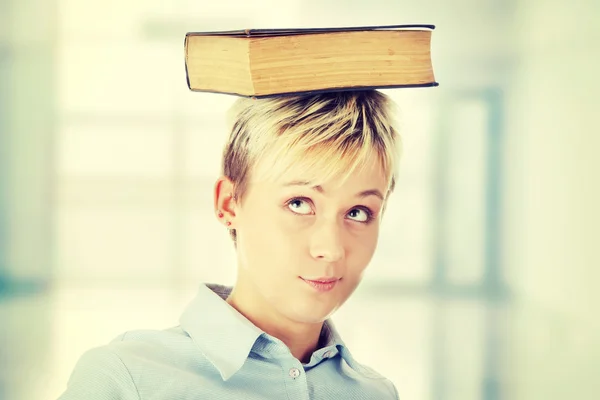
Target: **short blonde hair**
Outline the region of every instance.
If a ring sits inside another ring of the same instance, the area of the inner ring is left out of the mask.
[[[259,99],[241,98],[234,103],[229,114],[230,133],[223,152],[222,173],[234,183],[234,199],[242,201],[250,180],[278,180],[296,171],[302,171],[303,178],[315,185],[334,180],[341,183],[359,168],[365,165],[365,161],[375,152],[380,160],[382,168],[389,180],[388,194],[393,191],[397,166],[401,150],[401,142],[396,123],[395,103],[386,95],[376,90],[361,90],[299,95],[290,95]],[[231,230],[231,235],[235,241],[235,230]]]

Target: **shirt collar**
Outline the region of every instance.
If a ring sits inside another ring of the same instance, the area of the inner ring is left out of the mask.
[[[225,382],[234,375],[243,365],[258,338],[262,335],[268,337],[270,336],[255,325],[225,301],[231,292],[232,287],[214,284],[202,284],[195,299],[188,305],[180,318],[181,328],[188,333],[198,348],[219,372]],[[337,348],[341,355],[351,368],[355,369],[359,367],[352,357],[331,320],[326,320],[323,325],[320,341],[322,347]]]
[[[331,319],[327,319],[324,323],[322,328],[320,341],[322,347],[326,349],[325,353],[332,350],[329,349],[336,348],[341,356],[351,368],[357,371],[363,371],[363,367],[353,357],[348,348],[345,344]]]
[[[181,326],[190,336],[196,345],[206,357],[219,371],[223,380],[227,380],[241,368],[248,356],[256,340],[263,332],[240,313],[224,301],[233,288],[221,285],[207,284],[201,286],[197,296],[186,308],[180,319]]]

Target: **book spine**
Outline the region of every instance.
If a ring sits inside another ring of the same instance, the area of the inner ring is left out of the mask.
[[[185,73],[187,85],[190,90],[192,90],[189,77],[188,60],[188,42],[190,34],[189,33],[185,35],[184,44],[184,63]]]

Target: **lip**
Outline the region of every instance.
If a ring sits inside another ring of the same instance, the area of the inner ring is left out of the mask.
[[[305,282],[311,287],[315,290],[319,292],[328,292],[332,290],[337,284],[340,279],[338,278],[318,278],[314,280],[309,280],[301,278]]]
[[[339,280],[341,278],[331,277],[321,277],[312,279],[306,278],[301,277],[302,280],[308,281],[324,283],[329,283],[334,282]]]

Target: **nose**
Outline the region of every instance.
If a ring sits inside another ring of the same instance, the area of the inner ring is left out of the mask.
[[[315,259],[330,262],[337,262],[345,256],[345,252],[342,235],[343,233],[341,228],[336,221],[326,221],[315,227],[315,230],[311,238],[310,249],[311,256]]]

